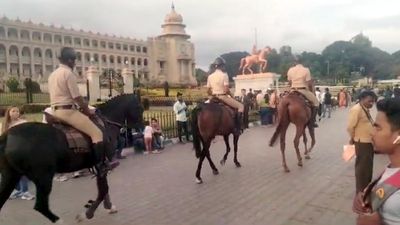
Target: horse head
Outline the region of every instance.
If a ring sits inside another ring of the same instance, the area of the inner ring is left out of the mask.
[[[123,94],[113,98],[102,104],[97,109],[106,117],[110,120],[124,125],[126,120],[128,127],[139,128],[143,128],[143,114],[144,110],[140,102],[134,94]]]

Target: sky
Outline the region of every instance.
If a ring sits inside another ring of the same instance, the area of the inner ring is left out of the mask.
[[[321,53],[326,46],[338,40],[349,40],[360,32],[369,37],[374,46],[390,53],[400,50],[400,0],[394,0],[278,0],[174,0],[175,11],[183,16],[183,22],[186,26],[186,31],[191,37],[191,41],[195,44],[197,65],[202,68],[206,68],[218,55],[234,51],[250,51],[256,41],[259,48],[267,46],[278,49],[285,44],[291,46],[294,53],[300,53],[304,51]],[[72,28],[146,40],[149,37],[154,37],[161,34],[161,26],[165,17],[171,10],[172,0],[70,0],[66,1],[56,0],[0,0],[0,16],[5,15],[11,19],[31,20],[36,23],[52,24]]]

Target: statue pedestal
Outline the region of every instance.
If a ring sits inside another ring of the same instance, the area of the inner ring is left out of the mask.
[[[278,81],[281,75],[274,73],[269,72],[267,73],[250,74],[242,75],[238,75],[232,79],[235,81],[235,91],[234,96],[240,96],[241,94],[241,89],[246,89],[247,93],[251,87],[252,90],[261,90],[264,94],[268,88],[277,88],[278,86]]]
[[[98,101],[97,100],[101,98],[100,93],[99,74],[98,70],[93,66],[89,66],[88,70],[86,72],[86,77],[88,81],[89,89],[88,88],[89,94],[89,101],[90,103],[94,103]]]

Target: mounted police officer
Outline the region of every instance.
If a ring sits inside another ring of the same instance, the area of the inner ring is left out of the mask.
[[[244,107],[243,104],[231,97],[229,86],[229,79],[228,75],[225,70],[225,61],[222,57],[217,57],[211,67],[209,67],[215,71],[208,76],[207,82],[208,94],[211,96],[215,97],[224,103],[238,110],[238,114],[237,114],[235,119],[237,131],[240,132],[244,127],[242,122],[243,118]]]
[[[59,56],[60,66],[48,77],[48,88],[49,90],[51,107],[54,112],[53,116],[67,124],[68,124],[84,133],[90,137],[93,144],[94,154],[98,163],[95,167],[98,173],[103,174],[113,167],[118,166],[115,163],[111,165],[108,161],[105,160],[106,150],[106,146],[103,140],[103,133],[89,118],[89,116],[94,114],[94,111],[89,110],[88,106],[79,92],[76,75],[74,74],[73,69],[75,65],[76,53],[73,48],[67,47],[63,47]],[[77,107],[77,106],[79,106],[80,112]]]
[[[302,60],[298,57],[295,58],[295,63],[296,65],[292,67],[288,70],[287,77],[288,80],[292,90],[296,91],[302,94],[306,99],[310,101],[312,105],[312,109],[311,122],[315,128],[319,126],[316,123],[316,117],[318,110],[319,106],[319,102],[317,98],[312,91],[313,89],[313,83],[311,75],[309,68],[306,67],[302,65],[301,61]]]

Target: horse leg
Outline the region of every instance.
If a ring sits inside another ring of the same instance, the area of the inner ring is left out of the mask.
[[[299,148],[300,137],[304,134],[304,131],[305,127],[303,126],[297,125],[296,128],[296,134],[294,140],[294,145],[296,152],[296,153],[298,160],[298,166],[302,167],[303,166],[302,159]]]
[[[58,221],[60,218],[52,213],[49,208],[49,197],[52,187],[52,180],[54,176],[54,173],[50,173],[50,175],[47,171],[46,173],[40,173],[42,174],[38,176],[32,181],[35,183],[36,189],[36,200],[34,208],[36,210],[46,217],[51,221],[54,223],[60,221]]]
[[[204,147],[207,147],[203,150],[206,150],[205,155],[206,153],[206,157],[209,162],[211,169],[212,167],[213,173],[214,175],[218,175],[219,173],[218,169],[216,167],[211,158],[209,148],[210,150],[210,145]]]
[[[311,135],[311,142],[312,140],[310,148],[308,149],[308,153],[310,153],[313,148],[314,147],[316,142],[315,137],[315,128],[311,126],[308,126],[310,137]]]
[[[220,162],[221,165],[224,165],[227,159],[228,155],[230,151],[229,139],[229,135],[224,135],[224,140],[226,147],[226,151],[225,155],[224,155],[222,160]]]
[[[87,209],[85,213],[86,218],[89,219],[93,218],[95,212],[99,205],[104,199],[105,197],[108,193],[109,189],[107,179],[107,175],[103,175],[105,176],[97,176],[96,179],[98,191],[98,193],[97,197],[95,201],[89,200]],[[79,215],[78,214],[77,220],[80,221]]]
[[[13,190],[16,186],[21,177],[21,175],[19,174],[14,170],[10,168],[8,168],[1,171],[1,175],[0,192],[0,211],[3,206],[10,196]]]
[[[285,152],[285,148],[286,142],[285,144],[286,131],[288,127],[289,124],[285,124],[287,125],[283,125],[282,128],[280,135],[280,145],[282,157],[282,165],[284,169],[285,172],[290,172],[289,168],[288,167],[286,161]]]
[[[206,145],[203,141],[203,149],[202,151],[199,158],[198,167],[196,171],[196,183],[201,184],[202,182],[202,180],[200,176],[202,165],[203,162],[206,156],[205,148],[204,146]],[[208,140],[209,143],[212,140]]]
[[[109,214],[117,213],[119,211],[116,208],[116,206],[112,204],[110,198],[109,193],[107,193],[104,198],[103,204],[104,208],[108,211]]]
[[[238,144],[239,136],[240,135],[235,134],[234,137],[234,162],[236,166],[237,167],[241,167],[241,165],[237,159]]]
[[[308,153],[307,144],[307,140],[308,142],[307,137],[305,130],[303,136],[303,142],[305,147],[304,156],[305,154],[305,159],[310,159],[310,157]]]

